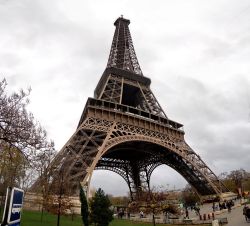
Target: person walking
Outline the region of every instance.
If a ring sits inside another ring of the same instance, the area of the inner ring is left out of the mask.
[[[189,219],[189,213],[187,207],[186,209],[186,213],[185,211],[186,215],[186,219]]]
[[[245,204],[243,208],[243,214],[245,217],[246,221],[248,221],[247,210],[250,208]]]
[[[215,211],[215,202],[213,202],[212,207],[214,213]]]
[[[143,211],[140,211],[140,218],[143,218],[144,216],[144,215]]]
[[[228,213],[232,212],[231,211],[231,206],[232,208],[231,203],[232,202],[228,201],[226,203],[227,210],[228,208]]]

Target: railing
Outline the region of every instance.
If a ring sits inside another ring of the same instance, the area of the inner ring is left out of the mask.
[[[89,107],[93,107],[102,109],[106,109],[116,111],[122,112],[128,114],[130,114],[137,117],[141,117],[148,120],[151,120],[158,123],[167,125],[172,128],[183,131],[183,125],[174,121],[167,119],[167,118],[156,115],[142,110],[137,108],[125,105],[119,104],[112,102],[101,100],[100,99],[88,98],[87,104],[85,110],[83,111],[86,111],[86,108]]]

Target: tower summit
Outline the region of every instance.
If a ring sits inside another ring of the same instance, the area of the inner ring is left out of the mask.
[[[117,68],[128,71],[132,73],[134,73],[138,75],[143,75],[138,61],[135,52],[132,40],[129,29],[130,20],[124,19],[122,15],[115,21],[114,25],[116,26],[115,33],[113,39],[110,53],[108,61],[107,68]]]
[[[122,17],[119,17],[114,24],[116,27],[112,43],[108,62],[105,70],[95,90],[95,98],[104,100],[133,107],[155,115],[161,116],[167,118],[166,114],[163,110],[152,92],[150,88],[151,80],[143,75],[136,56],[129,28],[130,21]]]
[[[136,56],[128,26],[130,21],[120,16],[114,23],[116,27],[107,66],[96,87],[94,97],[88,99],[76,130],[51,163],[49,173],[52,188],[62,174],[66,185],[70,188],[72,193],[77,193],[79,182],[88,188],[93,171],[98,169],[109,170],[119,174],[127,183],[132,200],[139,200],[142,189],[150,189],[150,178],[152,173],[157,166],[164,164],[172,168],[185,178],[190,185],[202,196],[216,196],[228,191],[218,178],[185,141],[184,136],[183,125],[168,118],[158,102],[150,88],[151,80],[143,75]],[[41,178],[33,185],[33,189],[38,189]]]

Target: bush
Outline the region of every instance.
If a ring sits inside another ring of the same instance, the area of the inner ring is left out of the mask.
[[[113,213],[110,208],[111,207],[111,203],[107,195],[106,196],[103,190],[99,188],[95,194],[95,195],[90,201],[90,221],[92,222],[97,226],[108,226],[109,224],[113,219]]]

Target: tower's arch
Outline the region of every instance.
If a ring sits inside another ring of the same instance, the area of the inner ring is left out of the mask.
[[[205,196],[206,195],[219,194],[225,191],[225,187],[221,184],[221,187],[216,186],[214,181],[218,179],[204,163],[199,156],[195,154],[185,142],[181,145],[176,145],[169,140],[166,142],[158,138],[139,135],[121,135],[116,137],[112,137],[106,144],[100,155],[99,159],[96,158],[89,172],[90,176],[92,174],[92,170],[97,169],[105,169],[113,171],[122,176],[127,183],[132,197],[135,198],[137,192],[143,187],[147,189],[150,187],[150,178],[153,171],[157,166],[164,164],[170,167],[183,176],[192,187],[196,190],[198,194]],[[86,179],[91,178],[86,174]]]

